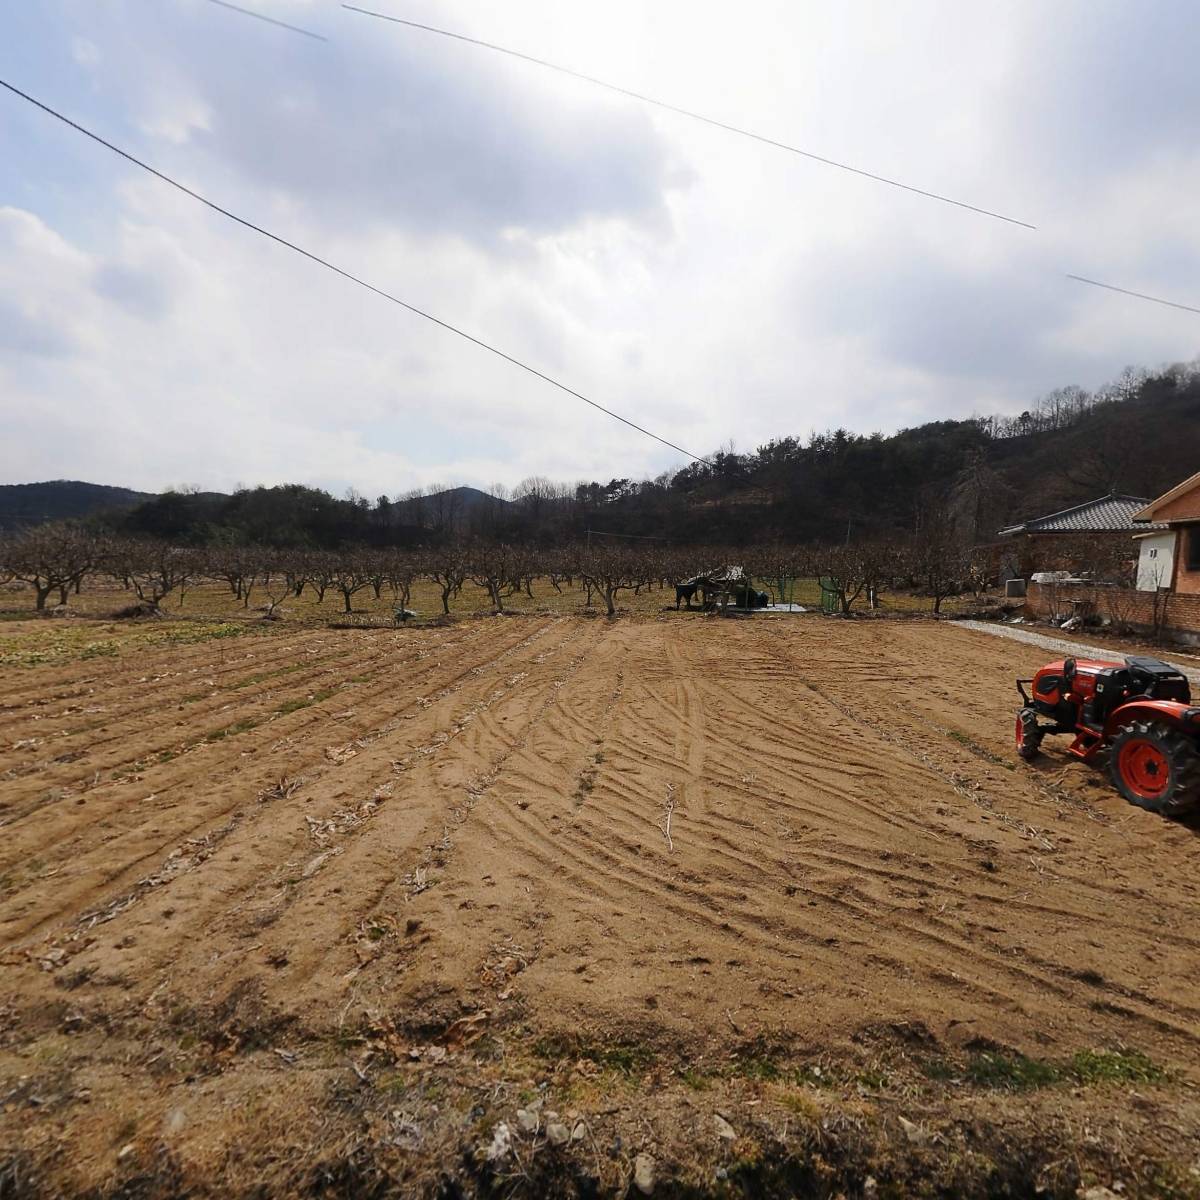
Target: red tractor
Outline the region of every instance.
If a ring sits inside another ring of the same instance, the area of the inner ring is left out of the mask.
[[[1032,680],[1017,680],[1017,688],[1024,702],[1016,718],[1016,747],[1021,759],[1035,759],[1045,735],[1067,733],[1074,736],[1067,753],[1091,764],[1107,749],[1112,780],[1128,802],[1164,816],[1179,816],[1200,804],[1200,707],[1192,707],[1188,679],[1178,669],[1151,657],[1128,657],[1122,662],[1068,658],[1045,665]],[[1025,684],[1032,684],[1032,696],[1026,692]]]

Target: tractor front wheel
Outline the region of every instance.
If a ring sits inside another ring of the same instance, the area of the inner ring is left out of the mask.
[[[1117,788],[1129,803],[1170,818],[1191,811],[1200,801],[1200,755],[1194,740],[1160,723],[1134,722],[1121,728],[1112,742],[1110,753],[1110,773]]]
[[[1015,735],[1017,754],[1024,760],[1028,761],[1033,759],[1039,754],[1044,732],[1038,725],[1036,712],[1030,707],[1020,709],[1017,715]]]

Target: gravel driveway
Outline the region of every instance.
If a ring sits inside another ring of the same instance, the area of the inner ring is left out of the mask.
[[[1127,650],[1082,643],[1041,633],[1024,627],[972,620],[956,622],[960,626],[984,633],[1042,647],[1063,655],[1090,656],[1102,659],[1124,659]],[[1178,667],[1188,678],[1193,688],[1200,688],[1200,666],[1193,665],[1200,661],[1192,656],[1171,652],[1167,660]]]

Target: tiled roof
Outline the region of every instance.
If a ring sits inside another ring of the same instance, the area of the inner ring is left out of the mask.
[[[1167,526],[1141,523],[1133,524],[1133,516],[1147,505],[1147,499],[1119,494],[1110,494],[1098,499],[1000,530],[1000,536],[1039,533],[1113,532],[1127,531],[1131,534]]]

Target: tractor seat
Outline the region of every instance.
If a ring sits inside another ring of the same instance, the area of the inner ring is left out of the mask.
[[[1156,677],[1166,677],[1177,678],[1180,674],[1178,669],[1158,659],[1146,656],[1126,656],[1124,661],[1127,667],[1136,672]]]
[[[1146,656],[1127,656],[1125,660],[1131,687],[1131,694],[1145,695],[1155,699],[1180,701],[1184,703],[1190,703],[1190,687],[1187,678],[1177,668],[1160,660]]]

